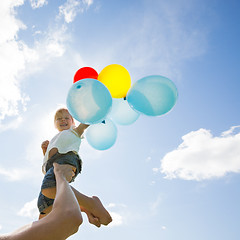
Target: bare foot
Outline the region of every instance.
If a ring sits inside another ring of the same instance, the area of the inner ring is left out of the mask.
[[[88,218],[89,223],[90,223],[96,226],[96,227],[100,227],[101,225],[101,224],[98,218],[96,217],[91,213],[85,209],[86,208],[81,207],[81,211],[86,213],[86,214]]]
[[[91,205],[87,211],[91,213],[95,218],[98,218],[100,223],[104,225],[108,225],[111,221],[112,223],[112,219],[110,215],[107,210],[106,210],[98,197],[94,196],[93,195]]]
[[[54,169],[54,173],[56,177],[59,176],[63,177],[67,180],[66,181],[70,182],[72,179],[72,178],[75,174],[76,168],[68,164],[60,164],[62,165],[55,163],[53,163]]]

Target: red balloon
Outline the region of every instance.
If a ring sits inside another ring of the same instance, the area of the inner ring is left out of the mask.
[[[98,73],[93,68],[89,67],[85,67],[81,68],[75,73],[73,83],[74,83],[82,79],[88,78],[97,79],[98,77]]]

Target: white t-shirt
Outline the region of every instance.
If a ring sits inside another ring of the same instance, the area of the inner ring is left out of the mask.
[[[48,156],[51,149],[56,148],[58,149],[58,152],[63,154],[68,152],[71,151],[78,153],[80,146],[81,142],[81,138],[73,128],[71,127],[70,129],[61,131],[55,136],[53,138],[49,143],[43,160],[42,171],[45,175],[46,173],[46,167],[49,156]]]

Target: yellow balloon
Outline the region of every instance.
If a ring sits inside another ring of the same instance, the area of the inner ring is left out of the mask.
[[[117,64],[111,64],[106,67],[100,72],[98,76],[98,80],[104,84],[107,87],[111,94],[113,98],[121,98],[126,97],[128,91],[131,86],[131,80],[130,75],[126,69],[122,66]]]

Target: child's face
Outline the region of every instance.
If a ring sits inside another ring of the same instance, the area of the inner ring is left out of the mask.
[[[61,112],[57,113],[55,120],[55,125],[58,130],[61,131],[69,129],[69,128],[74,125],[73,120],[70,114],[66,112]]]

